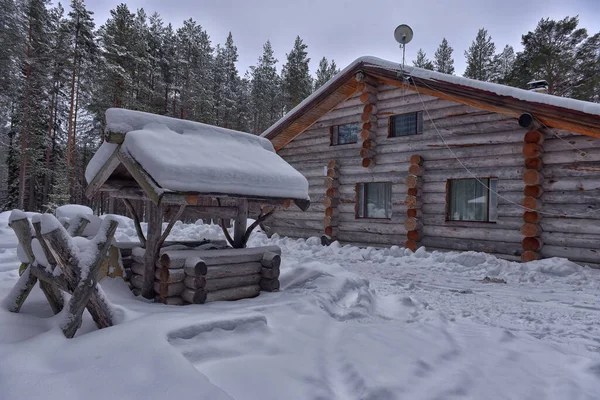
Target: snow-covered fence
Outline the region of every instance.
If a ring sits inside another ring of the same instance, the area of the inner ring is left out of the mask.
[[[55,314],[64,312],[64,318],[61,327],[65,336],[71,339],[80,326],[83,310],[87,308],[98,328],[102,328],[112,326],[112,314],[107,300],[97,285],[99,272],[109,250],[118,222],[110,218],[104,220],[95,236],[90,240],[80,237],[72,237],[70,233],[82,233],[87,223],[84,217],[77,218],[71,223],[69,231],[51,214],[35,215],[31,224],[25,213],[19,210],[13,210],[8,224],[13,229],[28,260],[26,268],[15,286],[5,301],[8,309],[13,312],[18,312],[29,294],[38,281]],[[66,302],[62,292],[70,294],[67,311],[62,311]],[[35,239],[31,233],[35,231]]]

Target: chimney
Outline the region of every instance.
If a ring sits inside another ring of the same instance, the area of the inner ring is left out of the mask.
[[[548,92],[548,82],[545,80],[533,80],[527,83],[528,87],[528,90],[540,93],[544,93],[547,94]]]

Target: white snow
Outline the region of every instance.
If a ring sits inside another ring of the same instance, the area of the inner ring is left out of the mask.
[[[75,217],[80,214],[85,215],[92,215],[94,214],[92,209],[86,206],[74,204],[70,204],[57,207],[55,211],[55,214],[58,219],[62,218],[66,218],[71,219]]]
[[[65,339],[59,329],[60,315],[54,318],[39,288],[35,288],[18,315],[0,308],[0,398],[4,400],[38,398],[67,400],[85,398],[90,400],[156,398],[277,399],[597,399],[600,388],[600,271],[581,267],[561,258],[522,264],[506,261],[481,253],[445,253],[395,248],[381,250],[339,245],[321,246],[319,238],[291,239],[257,233],[250,238],[250,246],[278,245],[282,248],[281,293],[262,293],[259,298],[182,307],[159,305],[135,298],[121,279],[103,279],[102,286],[114,309],[117,325],[98,332],[86,311],[82,327],[73,340]],[[0,298],[9,293],[18,278],[14,239],[0,214],[0,254]],[[168,240],[224,239],[218,225],[177,223]],[[116,236],[120,240],[136,240],[132,220],[122,219]],[[485,276],[506,280],[507,284],[482,282]]]
[[[364,56],[355,60],[331,79],[285,115],[265,131],[261,136],[266,137],[284,121],[329,88],[337,79],[360,64],[371,67],[380,68],[386,70],[399,72],[404,71],[406,75],[420,79],[446,82],[489,92],[501,96],[510,97],[519,100],[534,103],[544,104],[600,116],[600,104],[546,94],[489,82],[485,82],[458,76],[446,74],[405,65],[394,62],[371,56]]]
[[[88,184],[91,183],[94,178],[98,173],[104,164],[108,161],[111,156],[117,149],[118,145],[113,143],[103,142],[91,159],[89,161],[85,171],[85,178]]]
[[[217,193],[299,199],[308,199],[308,181],[276,153],[270,141],[255,135],[199,123],[135,111],[120,109],[110,109],[106,111],[107,130],[126,133],[122,149],[144,168],[162,189],[183,192]],[[91,161],[86,170],[86,179],[89,183],[116,148],[104,143]]]

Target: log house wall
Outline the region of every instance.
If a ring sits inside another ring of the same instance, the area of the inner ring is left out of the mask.
[[[418,153],[423,159],[422,189],[420,198],[423,225],[418,243],[430,249],[485,251],[508,259],[519,260],[522,254],[524,210],[499,197],[497,223],[457,221],[446,221],[446,184],[448,179],[472,177],[459,164],[442,142],[432,124],[432,119],[447,143],[464,164],[479,177],[498,177],[498,194],[520,205],[524,197],[524,173],[523,138],[527,131],[519,126],[516,119],[430,96],[420,95],[428,111],[423,114],[424,124],[423,135],[388,138],[388,122],[391,115],[422,111],[423,105],[415,92],[381,84],[377,91],[377,152],[374,165],[363,169],[360,152],[361,142],[330,147],[330,128],[335,125],[360,122],[364,106],[358,93],[329,113],[279,151],[280,155],[308,179],[312,204],[306,212],[291,208],[276,214],[270,225],[278,234],[294,237],[321,236],[324,232],[325,168],[330,160],[335,160],[339,169],[339,196],[337,238],[340,242],[373,247],[404,246],[408,234],[403,223],[408,213],[404,202],[408,192],[405,181],[408,174],[411,156]],[[544,216],[539,223],[542,229],[540,237],[544,245],[540,252],[542,258],[560,256],[591,265],[600,263],[600,212],[574,216],[600,207],[600,140],[560,130],[559,135],[568,143],[547,132],[543,146],[542,186],[544,190],[542,212],[568,214],[568,218]],[[355,218],[356,184],[364,182],[392,182],[392,220]],[[571,145],[586,152],[585,159]]]

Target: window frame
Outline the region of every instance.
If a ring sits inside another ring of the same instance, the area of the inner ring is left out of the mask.
[[[330,138],[330,146],[342,146],[347,145],[354,144],[358,143],[361,129],[360,128],[360,122],[349,122],[351,123],[340,124],[334,125],[329,128]],[[355,125],[357,126],[357,130],[356,141],[347,143],[336,143],[334,141],[334,129],[338,127],[338,135],[337,133],[338,141],[339,142],[339,127],[343,126],[347,126],[348,125]]]
[[[490,221],[491,209],[490,210],[491,201],[491,181],[496,180],[496,193],[498,192],[497,186],[499,178],[495,176],[485,176],[487,177],[467,178],[448,178],[446,181],[446,191],[445,195],[446,199],[445,203],[445,223],[453,223],[496,224],[498,220],[497,209],[498,203],[497,199],[498,195],[496,194],[496,202],[495,200],[496,208],[496,220]],[[451,203],[451,181],[468,180],[480,181],[487,180],[487,200],[486,204],[487,210],[487,220],[469,220],[459,219],[461,220],[450,219]]]
[[[423,110],[411,112],[395,114],[388,117],[388,138],[401,138],[419,135],[423,134],[424,129]],[[392,127],[393,123],[393,118],[400,116],[410,115],[415,113],[415,118],[417,119],[416,124],[416,130],[414,134],[394,136]],[[419,114],[421,117],[421,132],[419,132]]]
[[[381,217],[359,216],[360,212],[361,206],[360,202],[362,201],[363,215],[367,214],[366,213],[367,195],[367,190],[365,190],[364,185],[373,184],[390,184],[390,206],[393,207],[393,195],[392,191],[393,183],[389,181],[378,181],[374,182],[359,182],[355,184],[356,203],[355,204],[355,219],[360,220],[384,220],[391,221],[393,216],[392,208],[390,208],[390,217]],[[360,185],[363,185],[363,194],[362,199],[359,198],[360,188],[359,190]]]

